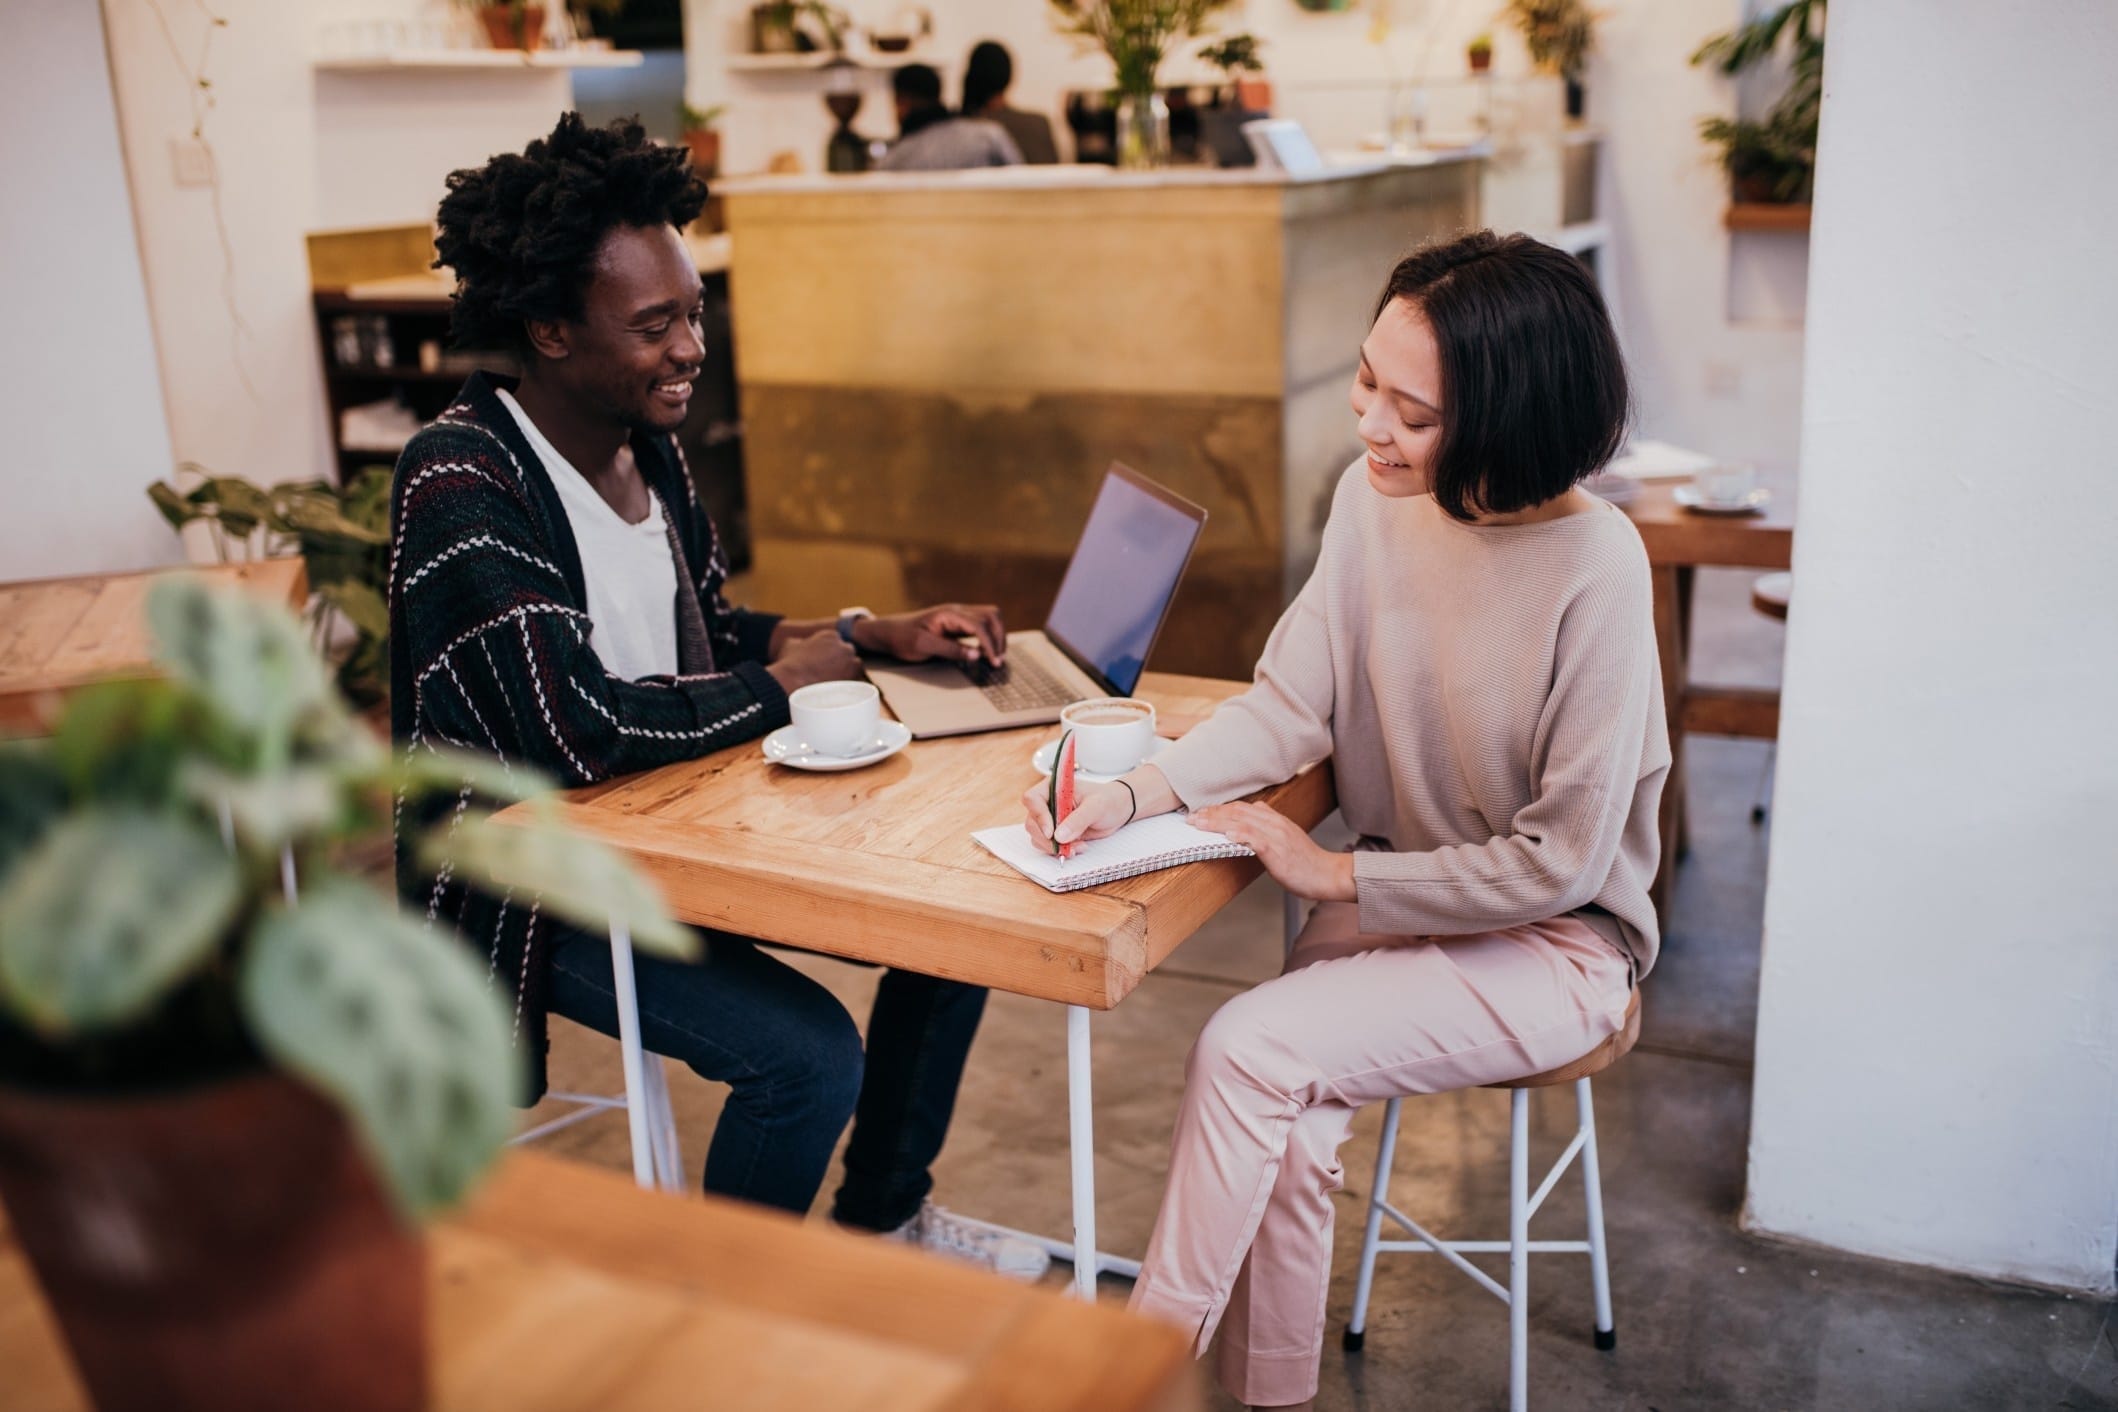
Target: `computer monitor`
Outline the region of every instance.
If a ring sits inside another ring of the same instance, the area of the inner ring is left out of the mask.
[[[1130,694],[1136,687],[1204,523],[1206,511],[1114,461],[1102,483],[1045,624],[1045,633],[1078,663],[1120,694]]]

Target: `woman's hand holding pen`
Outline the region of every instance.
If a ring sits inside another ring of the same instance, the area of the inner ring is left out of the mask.
[[[1047,783],[1039,782],[1022,795],[1029,836],[1040,848],[1050,850],[1055,843],[1090,841],[1111,835],[1132,821],[1172,811],[1180,802],[1159,769],[1145,764],[1115,782],[1079,784],[1075,807],[1055,830],[1047,801]]]

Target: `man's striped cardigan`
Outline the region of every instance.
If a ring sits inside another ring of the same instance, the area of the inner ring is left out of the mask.
[[[728,569],[713,526],[699,505],[674,437],[636,435],[632,444],[638,466],[674,528],[690,566],[717,670],[706,674],[630,681],[608,675],[591,644],[582,566],[565,511],[543,466],[494,390],[506,381],[477,373],[443,414],[406,444],[392,486],[391,654],[393,735],[402,748],[445,744],[539,767],[569,788],[685,759],[760,736],[789,720],[785,694],[763,667],[776,617],[729,606],[721,593]],[[452,923],[487,960],[494,983],[513,995],[516,1042],[526,1061],[528,1102],[543,1093],[548,925],[534,898],[484,895],[444,877],[423,876],[408,857],[409,828],[399,809],[399,889],[431,919]],[[455,798],[425,810],[416,823],[447,826],[472,800],[468,784]]]

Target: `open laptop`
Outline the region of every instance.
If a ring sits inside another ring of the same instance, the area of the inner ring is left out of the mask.
[[[1113,461],[1098,492],[1042,630],[1010,632],[1004,667],[973,671],[958,663],[870,664],[868,673],[890,708],[916,739],[1052,723],[1065,705],[1084,698],[1131,695],[1165,620],[1207,512],[1127,467]]]

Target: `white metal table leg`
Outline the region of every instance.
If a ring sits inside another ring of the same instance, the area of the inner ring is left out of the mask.
[[[661,1056],[642,1052],[644,1097],[648,1105],[649,1128],[652,1138],[657,1180],[662,1190],[680,1194],[686,1190],[686,1185],[667,1081],[665,1061]]]
[[[1099,1261],[1095,1210],[1090,1029],[1090,1011],[1084,1005],[1067,1006],[1069,1128],[1072,1193],[1074,1269],[1074,1293],[1085,1301],[1094,1302]]]
[[[1580,1158],[1582,1162],[1595,1317],[1594,1341],[1597,1348],[1607,1350],[1615,1348],[1615,1333],[1600,1182],[1600,1165],[1594,1119],[1591,1080],[1583,1077],[1575,1085],[1579,1128],[1584,1137]]]
[[[1529,1243],[1528,1132],[1529,1090],[1517,1088],[1511,1091],[1510,1224],[1509,1234],[1510,1412],[1527,1412],[1527,1375]]]
[[[657,1186],[656,1162],[637,1006],[632,949],[629,927],[613,918],[609,928],[613,973],[613,989],[617,1013],[634,1175],[639,1186],[653,1191]]]

